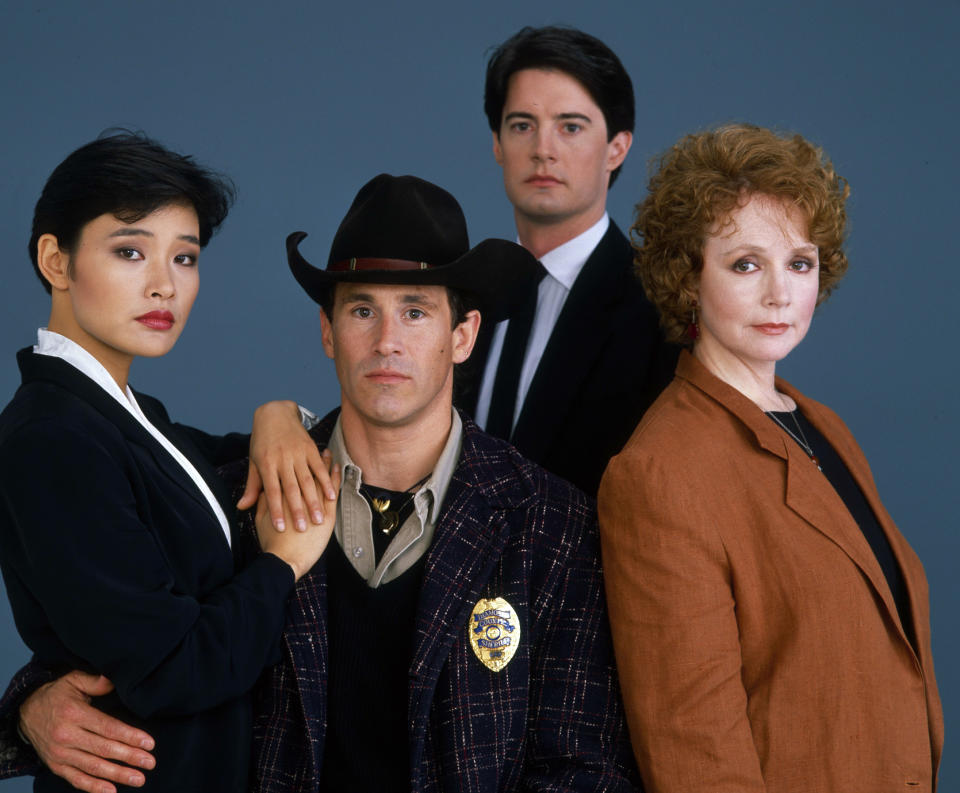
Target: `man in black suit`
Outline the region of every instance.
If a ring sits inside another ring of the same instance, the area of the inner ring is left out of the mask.
[[[509,440],[525,455],[594,496],[608,459],[621,449],[644,411],[672,377],[677,351],[662,340],[656,313],[633,274],[631,244],[606,214],[606,197],[632,144],[634,101],[631,80],[616,55],[598,39],[568,27],[524,28],[495,50],[486,68],[485,109],[493,136],[493,155],[502,168],[506,193],[514,208],[519,242],[542,261],[546,272],[536,289],[521,297],[511,320],[483,329],[459,401],[488,432]]]

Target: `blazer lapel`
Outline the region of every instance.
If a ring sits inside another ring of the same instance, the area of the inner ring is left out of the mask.
[[[31,380],[44,380],[52,382],[68,390],[100,413],[122,433],[128,440],[151,455],[158,469],[204,509],[216,526],[219,534],[223,536],[219,523],[208,502],[185,470],[155,438],[150,434],[136,418],[93,380],[65,361],[57,357],[34,354],[29,347],[18,352],[18,359],[23,375],[24,382]],[[159,428],[165,435],[170,425],[161,419]],[[182,440],[173,432],[173,438],[168,439]],[[154,416],[149,416],[150,421],[154,422]],[[227,547],[225,535],[223,546]],[[215,475],[211,481],[218,481]]]
[[[917,611],[916,588],[911,575],[915,563],[915,556],[909,548],[880,500],[874,481],[861,451],[853,443],[848,430],[833,415],[823,412],[815,402],[806,398],[786,382],[778,379],[778,387],[793,398],[811,423],[831,444],[851,474],[867,501],[887,539],[906,583],[912,618],[916,626],[924,623]],[[830,488],[834,501],[832,523],[838,524],[838,529],[850,544],[843,547],[869,578],[906,643],[913,649],[914,645],[907,636],[885,577],[875,556],[860,528],[849,514],[840,497]],[[805,455],[797,448],[796,457],[806,459]],[[798,488],[807,486],[797,481]],[[798,503],[802,500],[798,494],[796,499]],[[798,462],[798,470],[802,470],[802,465]],[[838,520],[839,515],[843,515],[843,521]]]
[[[630,244],[611,220],[609,228],[584,265],[567,298],[536,371],[511,439],[529,457],[538,460],[553,439],[554,430],[569,411],[570,406],[603,346],[604,340],[611,331],[611,302],[616,302],[621,290],[616,286],[624,276],[622,269],[610,263],[630,260]]]
[[[224,512],[230,524],[234,523],[235,510],[230,489],[214,467],[207,460],[194,445],[190,438],[179,432],[167,417],[158,414],[150,409],[149,402],[140,398],[140,394],[136,393],[140,405],[150,422],[171,441],[196,469],[211,490]],[[209,511],[209,504],[180,465],[174,461],[175,467],[170,470],[183,473],[176,481],[199,502],[207,506]],[[163,450],[168,458],[172,459],[164,448]]]
[[[875,590],[907,644],[912,647],[903,630],[891,592],[878,562],[863,533],[832,486],[797,444],[787,441],[774,423],[749,399],[731,386],[715,377],[688,352],[683,352],[676,373],[707,393],[738,418],[750,429],[761,447],[782,459],[787,468],[786,505],[812,526],[839,546],[860,569]],[[875,510],[877,501],[872,483],[865,482],[863,469],[843,439],[846,435],[836,421],[827,421],[812,401],[807,399],[779,377],[777,388],[793,397],[810,421],[836,449]],[[876,511],[880,521],[887,513]],[[889,536],[890,532],[885,524],[884,529]]]
[[[794,444],[785,443],[789,458],[787,462],[787,483],[786,504],[801,517],[837,544],[858,566],[877,592],[894,622],[903,634],[896,606],[882,570],[862,531],[850,514],[843,501],[823,475],[800,448]],[[843,459],[852,472],[848,459]]]
[[[502,446],[493,451],[478,448],[487,441],[469,420],[465,420],[464,451],[447,492],[432,544],[428,553],[417,613],[415,646],[411,664],[408,712],[411,725],[411,770],[415,779],[418,774],[430,707],[438,679],[454,643],[466,630],[471,609],[483,595],[484,588],[501,556],[510,532],[507,514],[529,495],[515,483],[505,492],[494,492],[503,477]]]

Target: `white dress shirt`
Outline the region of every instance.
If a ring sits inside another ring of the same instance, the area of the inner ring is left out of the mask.
[[[32,350],[37,354],[60,358],[73,366],[96,383],[129,412],[170,455],[183,469],[195,484],[209,504],[225,535],[228,545],[232,545],[228,521],[222,508],[205,481],[193,465],[144,415],[129,385],[124,392],[100,362],[78,344],[59,334],[40,327],[38,331],[38,341]]]
[[[511,426],[515,426],[535,373],[566,300],[579,273],[609,227],[609,215],[605,213],[599,221],[584,232],[545,254],[540,260],[547,273],[539,285],[535,315],[523,361]],[[509,321],[505,320],[496,325],[482,379],[475,419],[479,426],[486,428],[497,370]]]

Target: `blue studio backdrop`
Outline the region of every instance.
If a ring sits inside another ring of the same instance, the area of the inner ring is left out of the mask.
[[[322,413],[339,402],[335,374],[320,345],[317,309],[290,277],[283,252],[285,234],[301,228],[311,234],[301,248],[310,260],[324,263],[333,233],[359,186],[379,172],[416,174],[450,189],[464,207],[473,240],[515,234],[481,105],[487,51],[523,25],[570,24],[602,38],[618,53],[634,80],[638,109],[634,146],[610,198],[610,214],[625,229],[645,188],[648,160],[685,133],[724,121],[746,121],[801,133],[824,147],[852,187],[849,275],[814,320],[810,335],[779,371],[844,417],[865,450],[887,506],[925,564],[931,587],[934,653],[946,716],[947,743],[940,779],[943,791],[960,790],[960,764],[950,750],[960,723],[960,643],[953,616],[960,594],[956,449],[960,448],[956,312],[960,268],[952,259],[958,215],[958,0],[814,0],[792,4],[753,0],[675,2],[539,0],[508,4],[358,0],[342,4],[277,0],[269,4],[172,0],[166,2],[3,0],[0,28],[0,179],[0,230],[5,264],[0,333],[0,397],[5,402],[20,383],[14,356],[46,321],[50,302],[32,271],[26,250],[33,205],[49,172],[68,153],[112,125],[139,129],[233,177],[240,197],[224,227],[202,256],[202,288],[188,327],[175,350],[162,360],[137,361],[130,376],[134,387],[163,399],[174,418],[215,432],[249,428],[253,408],[271,398],[292,398]],[[0,683],[28,658],[0,593]],[[30,789],[28,779],[0,783],[3,793]]]

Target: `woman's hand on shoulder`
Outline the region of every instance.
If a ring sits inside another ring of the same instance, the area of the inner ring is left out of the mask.
[[[238,509],[248,509],[256,504],[260,492],[264,493],[273,527],[280,532],[291,524],[301,531],[307,530],[308,523],[322,524],[326,518],[324,500],[336,502],[336,491],[329,474],[330,460],[329,451],[321,452],[302,424],[298,407],[293,401],[272,401],[261,406],[255,411],[250,444],[250,461],[245,491],[237,505]]]
[[[269,509],[265,495],[261,495],[258,502],[256,518],[256,527],[262,550],[274,554],[290,565],[297,581],[310,570],[322,554],[328,543],[335,524],[337,498],[341,481],[341,473],[339,465],[333,465],[329,475],[329,481],[334,493],[334,498],[324,498],[322,521],[308,525],[304,531],[287,531],[277,530]],[[290,507],[284,499],[282,506],[282,514],[285,521],[292,520]]]

